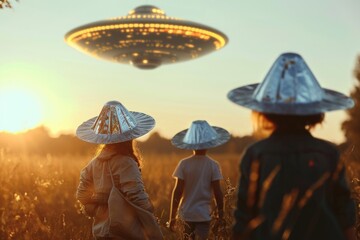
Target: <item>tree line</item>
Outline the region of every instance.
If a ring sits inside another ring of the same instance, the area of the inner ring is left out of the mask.
[[[0,151],[15,154],[27,154],[44,155],[49,154],[54,155],[77,154],[81,155],[95,153],[97,146],[96,144],[87,143],[78,139],[76,136],[69,134],[63,134],[57,137],[51,137],[47,128],[43,126],[41,126],[23,133],[15,134],[3,132],[0,132]],[[155,132],[150,135],[146,141],[138,141],[138,146],[142,153],[149,154],[161,154],[178,153],[185,152],[172,146],[170,139],[161,136],[158,132]],[[251,136],[244,136],[242,137],[232,137],[229,142],[217,148],[211,149],[211,153],[242,153],[243,149],[257,140]]]

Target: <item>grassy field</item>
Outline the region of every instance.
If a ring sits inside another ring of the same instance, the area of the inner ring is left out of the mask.
[[[15,239],[20,240],[91,240],[91,225],[92,221],[80,213],[80,206],[74,197],[79,180],[79,172],[93,156],[91,155],[39,156],[17,155],[7,154],[0,150],[0,239],[5,240]],[[180,231],[172,233],[165,226],[168,219],[171,194],[174,182],[172,174],[179,160],[189,155],[185,153],[181,155],[147,155],[143,156],[144,163],[142,171],[145,186],[155,207],[155,213],[159,220],[165,239],[179,239]],[[220,232],[216,227],[212,227],[211,239],[229,239],[233,219],[232,214],[235,198],[236,187],[239,175],[238,170],[240,155],[209,155],[220,162],[225,180],[222,185],[225,198],[226,211],[225,215],[227,227]],[[351,177],[351,184],[354,196],[360,203],[360,178],[358,161],[348,162],[348,172]]]
[[[80,211],[80,206],[75,199],[75,193],[79,180],[79,172],[93,156],[80,156],[72,155],[57,157],[49,155],[43,156],[9,155],[0,150],[0,239],[5,240],[15,239],[20,240],[91,240],[91,220],[82,215]],[[143,156],[144,164],[142,172],[146,189],[156,209],[155,213],[161,223],[165,239],[177,239],[180,233],[173,233],[165,228],[169,213],[170,199],[174,181],[171,176],[178,161],[187,155],[163,155]],[[223,231],[217,239],[228,239],[232,217],[232,211],[231,206],[234,202],[234,188],[237,183],[238,173],[238,164],[240,156],[236,155],[210,155],[221,163],[224,177],[229,180],[223,182],[224,193],[228,193],[226,197],[227,201],[226,217],[229,227]]]

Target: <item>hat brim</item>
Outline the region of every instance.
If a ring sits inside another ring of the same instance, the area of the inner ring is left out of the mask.
[[[213,140],[203,143],[196,144],[192,144],[184,143],[183,140],[188,130],[189,129],[186,129],[178,133],[172,138],[171,143],[176,147],[182,149],[198,150],[203,149],[207,149],[219,146],[225,143],[230,139],[230,135],[228,131],[222,128],[213,126],[212,127],[217,133],[217,138]]]
[[[265,113],[269,113],[287,115],[310,115],[322,113],[336,110],[347,109],[353,107],[354,103],[352,99],[341,93],[331,90],[327,89],[323,89],[324,95],[322,101],[315,102],[311,103],[306,103],[300,104],[296,103],[292,104],[286,103],[266,103],[257,101],[253,98],[253,94],[255,90],[259,84],[251,84],[231,90],[227,96],[231,101],[246,108],[248,108],[260,112]]]
[[[77,129],[76,133],[77,137],[84,141],[91,143],[100,144],[109,144],[128,141],[140,137],[144,135],[154,128],[155,124],[155,120],[150,116],[146,114],[138,112],[134,112],[130,111],[133,115],[137,123],[136,127],[126,132],[118,134],[98,134],[94,132],[92,128],[95,121],[96,121],[97,117],[92,118],[85,122],[80,125]]]

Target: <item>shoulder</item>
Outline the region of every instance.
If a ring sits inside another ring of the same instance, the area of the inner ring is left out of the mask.
[[[173,177],[177,177],[179,179],[184,179],[184,175],[183,175],[184,173],[183,172],[184,170],[189,168],[188,162],[191,157],[186,157],[188,158],[181,159],[178,163],[173,173]]]
[[[313,137],[313,144],[314,148],[315,146],[320,150],[325,153],[333,156],[337,156],[337,158],[340,154],[339,150],[336,144],[333,143],[329,141]]]
[[[83,167],[80,173],[81,178],[91,178],[92,176],[93,171],[94,167],[94,165],[96,162],[96,158],[92,159],[84,168]]]
[[[86,171],[92,169],[94,165],[95,165],[97,161],[99,161],[96,157],[92,159],[88,162],[88,163],[83,169],[83,171]]]
[[[199,160],[197,159],[193,156],[191,156],[193,155],[189,156],[180,160],[177,165],[176,168],[176,170],[186,169],[193,168],[194,166],[194,162],[197,162],[194,160]]]
[[[206,156],[206,158],[210,163],[210,164],[214,166],[218,166],[219,168],[220,164],[217,160],[216,160],[210,157],[211,156]]]
[[[110,166],[112,171],[114,175],[119,175],[120,177],[120,181],[121,183],[131,181],[141,181],[141,172],[137,163],[135,159],[129,156],[121,155],[114,155],[109,161]]]
[[[178,165],[181,165],[186,164],[192,160],[193,158],[193,156],[190,156],[186,157],[182,159],[178,162]]]
[[[268,138],[256,142],[248,146],[245,150],[244,157],[246,156],[253,155],[261,154],[263,152],[272,149],[272,147],[274,144],[275,143]]]

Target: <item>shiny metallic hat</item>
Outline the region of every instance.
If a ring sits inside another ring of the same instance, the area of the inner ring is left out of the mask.
[[[189,149],[196,150],[212,148],[223,144],[227,142],[230,138],[229,132],[222,128],[209,125],[207,121],[203,120],[196,120],[198,121],[193,121],[189,129],[186,129],[178,133],[173,137],[171,141],[173,145],[179,148],[184,149]]]
[[[128,141],[139,137],[149,132],[155,125],[155,120],[151,116],[138,112],[128,111],[119,101],[108,101],[103,107],[99,115],[99,116],[90,119],[79,126],[76,132],[77,137],[84,141],[99,144],[108,144]]]
[[[235,103],[242,106],[259,112],[289,115],[311,115],[330,111],[350,108],[354,106],[354,102],[351,98],[346,96],[341,93],[331,90],[322,88],[309,68],[301,56],[294,53],[285,53],[280,55],[271,68],[262,83],[258,84],[253,84],[241,87],[231,90],[228,94],[228,98]]]

